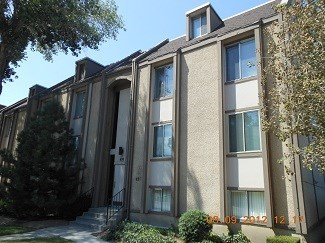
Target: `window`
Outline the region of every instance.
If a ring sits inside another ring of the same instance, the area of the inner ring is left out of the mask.
[[[172,126],[173,125],[170,124],[166,125],[158,126],[154,127],[154,132],[153,151],[153,157],[170,157],[172,154]]]
[[[253,151],[260,150],[260,134],[259,115],[259,111],[251,111],[230,115],[229,116],[229,151],[232,152]]]
[[[4,136],[7,137],[10,135],[11,130],[12,120],[14,118],[10,117],[7,117],[6,119],[6,123],[5,127]]]
[[[240,42],[236,44],[226,48],[226,76],[227,74],[226,80],[231,81],[249,77],[256,76],[257,72],[256,67],[255,40],[251,38],[251,40]]]
[[[207,20],[206,13],[204,13],[200,15],[192,18],[192,37],[195,38],[196,38],[203,35],[207,33]]]
[[[155,96],[154,94],[155,99],[159,99],[157,98],[172,96],[173,94],[173,68],[172,64],[166,66],[158,68],[155,71]]]
[[[85,92],[79,92],[78,94],[77,92],[76,100],[75,115],[75,119],[77,118],[81,118],[83,115],[84,110],[85,96]]]
[[[74,154],[72,161],[72,164],[76,164],[78,158],[78,154],[80,145],[80,136],[74,136],[73,138]]]
[[[238,217],[237,218],[237,219],[241,218],[245,216],[259,216],[261,217],[266,216],[265,204],[264,199],[264,192],[260,191],[229,191],[229,215]]]
[[[165,212],[169,212],[171,207],[171,191],[170,189],[154,188],[151,191],[151,210],[154,211]]]
[[[86,71],[85,67],[85,63],[81,63],[80,65],[79,63],[78,76],[78,80],[83,80],[85,77]]]

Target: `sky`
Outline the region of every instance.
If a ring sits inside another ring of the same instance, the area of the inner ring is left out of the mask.
[[[186,25],[185,16],[186,12],[207,2],[206,0],[115,0],[118,7],[118,13],[122,16],[126,30],[121,30],[116,40],[108,40],[101,44],[98,50],[84,49],[78,57],[73,56],[70,54],[66,55],[62,53],[53,57],[53,62],[46,62],[41,54],[27,50],[27,59],[20,63],[20,67],[15,70],[19,77],[12,82],[3,83],[3,91],[0,97],[0,104],[8,106],[28,96],[29,88],[36,84],[46,87],[50,87],[60,82],[73,75],[75,70],[75,62],[81,58],[88,57],[104,65],[120,60],[138,50],[147,50],[166,39],[172,40],[185,34]],[[222,19],[226,18],[264,3],[268,2],[268,0],[209,0],[213,7]]]

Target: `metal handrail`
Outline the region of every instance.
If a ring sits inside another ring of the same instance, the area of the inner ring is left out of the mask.
[[[123,188],[123,189],[116,193],[112,198],[108,199],[107,203],[106,214],[106,225],[108,224],[108,220],[111,218],[124,207],[124,196],[125,188]]]
[[[78,205],[79,202],[79,206],[75,205],[74,204],[75,208],[74,210],[76,210],[84,212],[88,210],[91,205],[91,201],[92,201],[94,191],[94,187],[91,187],[90,189],[83,193],[79,195],[75,201]]]
[[[74,218],[79,215],[86,211],[90,208],[92,202],[94,191],[94,187],[91,188],[85,192],[79,195],[75,200],[71,202],[67,202],[66,204],[62,205],[62,209],[60,210],[64,210],[60,213],[66,217],[70,218]]]

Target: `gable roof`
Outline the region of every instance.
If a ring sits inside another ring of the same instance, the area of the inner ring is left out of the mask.
[[[149,61],[154,59],[177,51],[178,49],[190,46],[208,39],[213,37],[222,36],[230,32],[247,27],[254,24],[258,22],[262,19],[265,19],[277,15],[273,8],[274,5],[279,4],[282,0],[274,0],[253,8],[251,9],[223,20],[223,25],[220,26],[215,30],[208,34],[201,37],[186,41],[186,36],[182,36],[171,41],[163,46],[142,61]]]

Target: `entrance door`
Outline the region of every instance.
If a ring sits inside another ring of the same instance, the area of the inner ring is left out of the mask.
[[[116,137],[116,147],[110,151],[114,158],[114,174],[113,195],[119,192],[125,187],[124,182],[125,184],[125,162],[127,141],[128,125],[129,108],[130,100],[130,88],[124,89],[119,92],[119,100],[118,111]],[[121,194],[121,196],[115,199],[115,201],[122,202],[123,198]]]

